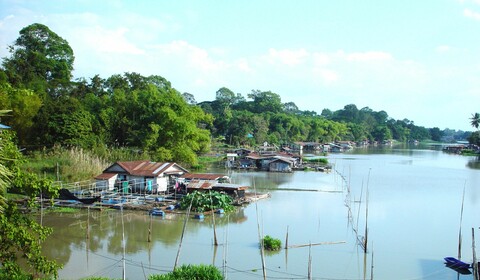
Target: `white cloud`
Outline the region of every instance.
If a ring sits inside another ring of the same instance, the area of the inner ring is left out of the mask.
[[[464,16],[467,16],[465,17],[471,18],[475,20],[480,20],[480,13],[473,11],[469,9],[464,9],[464,13],[463,11]]]
[[[368,51],[366,52],[360,52],[348,54],[346,56],[346,60],[351,61],[358,61],[362,62],[375,61],[381,61],[390,60],[393,58],[392,57],[389,53],[376,51]]]
[[[303,62],[305,58],[306,58],[310,55],[309,54],[305,49],[291,50],[286,49],[282,50],[277,50],[273,48],[270,48],[267,55],[265,57],[266,60],[273,64],[275,64],[278,62],[285,65],[292,66],[297,65]]]
[[[129,41],[126,35],[130,31],[126,28],[119,28],[112,30],[108,30],[103,28],[99,26],[95,26],[94,28],[88,28],[81,30],[77,30],[79,36],[81,36],[82,44],[87,48],[93,51],[104,53],[106,56],[108,53],[121,54],[130,54],[137,55],[146,53],[141,49],[134,44]]]
[[[436,52],[440,53],[444,53],[450,51],[451,49],[451,47],[447,45],[440,45],[442,46],[437,46],[436,50],[435,48]]]

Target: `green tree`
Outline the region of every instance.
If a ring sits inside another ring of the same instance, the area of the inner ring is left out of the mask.
[[[265,92],[258,90],[254,90],[247,96],[252,99],[253,99],[252,112],[256,113],[269,112],[275,113],[283,111],[283,105],[281,99],[279,95],[270,91]]]
[[[6,108],[10,108],[12,110],[11,114],[11,118],[6,119],[5,124],[9,125],[16,131],[21,144],[26,144],[34,124],[34,118],[37,114],[42,104],[40,97],[31,90],[15,88],[5,81],[6,82],[0,83],[0,104]]]
[[[0,279],[31,279],[44,276],[46,277],[50,276],[57,277],[57,272],[60,266],[43,256],[41,250],[41,245],[46,238],[51,233],[51,229],[41,226],[29,217],[25,210],[19,211],[15,203],[11,201],[3,205],[4,207],[0,216],[0,264],[1,262],[0,275]],[[39,179],[36,175],[23,172],[18,168],[18,162],[23,159],[21,155],[13,141],[14,137],[13,132],[7,131],[0,131],[2,140],[0,143],[0,186],[2,192],[0,196],[4,202],[5,191],[5,187],[9,190],[14,188],[20,190],[30,198],[30,207],[36,196],[41,192],[52,197],[56,194],[56,190],[52,186],[51,182],[43,179]],[[32,210],[29,206],[26,211]]]
[[[468,138],[469,143],[472,144],[480,146],[480,131],[476,131],[472,133]]]
[[[435,141],[441,141],[441,139],[443,135],[442,131],[437,127],[433,127],[435,128],[431,128],[430,131],[431,139]]]
[[[19,36],[13,45],[8,48],[12,56],[4,59],[3,66],[12,85],[19,87],[25,87],[40,92],[47,92],[52,96],[56,96],[63,92],[61,89],[69,86],[72,75],[74,59],[73,51],[66,40],[65,40],[52,31],[47,26],[38,23],[34,23],[22,29]]]

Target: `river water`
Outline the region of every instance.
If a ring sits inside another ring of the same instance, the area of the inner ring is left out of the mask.
[[[462,260],[469,262],[473,261],[472,244],[472,227],[480,241],[480,169],[476,158],[448,154],[426,147],[404,148],[360,148],[348,153],[328,155],[329,162],[335,167],[332,172],[299,171],[292,173],[243,172],[213,169],[209,172],[228,173],[234,183],[246,184],[260,192],[269,192],[271,197],[238,209],[233,213],[206,217],[202,220],[188,219],[177,264],[213,264],[226,274],[227,279],[263,279],[262,260],[259,248],[259,232],[282,240],[282,246],[286,243],[288,234],[288,245],[293,247],[274,253],[266,253],[264,260],[267,279],[307,279],[310,272],[313,279],[378,279],[472,279],[472,275],[460,274],[444,265],[443,257],[458,255],[459,230],[462,230]],[[173,269],[178,252],[185,216],[170,214],[163,218],[155,216],[152,222],[152,241],[147,242],[150,217],[144,212],[84,211],[74,214],[49,214],[42,218],[44,224],[53,227],[54,232],[44,245],[45,254],[65,266],[60,272],[60,279],[78,279],[91,276],[121,278],[125,267],[126,279],[147,279],[148,275],[166,273]],[[366,234],[368,238],[366,255],[358,241]],[[465,188],[463,219],[460,224],[462,199]],[[215,232],[219,246],[214,246],[213,217],[215,221]],[[123,234],[125,241],[125,254],[122,240]],[[87,240],[87,222],[90,229]]]

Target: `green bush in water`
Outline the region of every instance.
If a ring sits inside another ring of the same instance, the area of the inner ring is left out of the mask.
[[[265,250],[273,251],[277,251],[281,249],[281,242],[279,239],[273,238],[268,235],[266,235],[263,239],[263,245]]]
[[[148,280],[182,280],[186,279],[193,280],[223,280],[224,278],[220,271],[215,266],[211,265],[206,265],[200,264],[202,265],[183,265],[180,267],[169,273],[161,275],[153,275],[149,276]]]
[[[192,207],[191,210],[197,212],[203,212],[222,208],[226,212],[232,211],[234,208],[233,204],[233,199],[229,195],[222,193],[214,191],[208,192],[203,192],[195,191],[188,194],[181,199],[180,204],[180,209],[184,210],[188,208],[193,199]]]

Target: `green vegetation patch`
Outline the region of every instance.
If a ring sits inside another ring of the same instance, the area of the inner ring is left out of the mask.
[[[212,265],[206,265],[200,264],[202,265],[183,265],[180,267],[169,273],[161,275],[153,275],[149,276],[148,280],[182,280],[186,279],[193,280],[220,280],[225,279],[219,270],[219,269]]]
[[[191,210],[197,212],[203,212],[222,208],[226,212],[234,211],[233,200],[229,195],[215,191],[205,192],[194,191],[194,192],[188,194],[181,199],[180,204],[180,209],[185,210],[192,204]]]
[[[281,248],[281,241],[268,235],[266,235],[263,239],[263,246],[265,250],[274,251],[279,251]]]
[[[303,162],[311,163],[315,163],[324,164],[324,165],[328,164],[328,159],[326,158],[311,158],[305,157],[301,160],[303,160]]]

